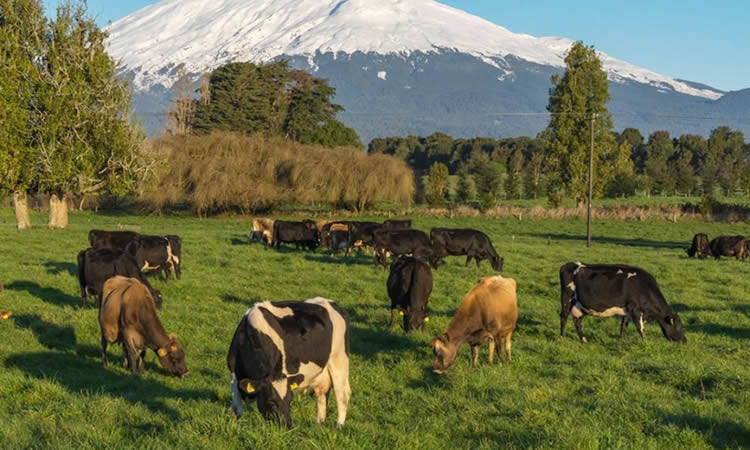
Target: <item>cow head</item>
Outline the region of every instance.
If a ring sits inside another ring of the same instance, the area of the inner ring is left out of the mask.
[[[503,256],[495,255],[490,258],[492,259],[491,260],[492,266],[494,270],[499,272],[503,270],[504,260]]]
[[[261,380],[240,379],[239,384],[241,392],[248,396],[254,396],[257,402],[258,409],[262,416],[267,420],[276,422],[280,424],[285,424],[289,429],[292,426],[290,406],[292,397],[291,387],[285,378],[272,382],[269,377]]]
[[[173,376],[182,377],[180,378],[190,375],[185,363],[185,356],[182,347],[178,342],[175,334],[169,334],[169,341],[167,345],[156,350],[157,355],[163,368]]]
[[[455,360],[457,353],[457,349],[450,341],[447,335],[444,335],[439,338],[433,338],[431,342],[432,347],[435,358],[433,368],[434,373],[441,374],[451,366]]]
[[[404,322],[403,324],[405,332],[409,333],[413,330],[420,329],[424,329],[426,324],[429,320],[425,310],[421,308],[414,308],[408,307],[404,316]]]
[[[685,343],[687,342],[681,320],[677,314],[670,314],[658,320],[665,338],[672,341]]]

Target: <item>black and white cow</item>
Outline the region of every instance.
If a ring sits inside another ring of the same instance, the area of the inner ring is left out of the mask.
[[[288,427],[292,426],[290,406],[294,390],[312,391],[316,397],[318,406],[317,421],[321,424],[326,418],[327,395],[332,385],[336,396],[339,427],[344,424],[351,391],[349,383],[349,315],[333,301],[318,297],[303,301],[262,302],[256,304],[245,313],[234,334],[227,357],[232,395],[232,408],[236,418],[243,414],[243,401],[256,399],[259,410],[265,419],[281,422]]]
[[[154,236],[140,235],[126,246],[125,251],[133,257],[142,272],[156,271],[160,272],[163,271],[166,279],[170,279],[171,270],[174,269],[177,279],[181,279],[181,240],[177,235],[159,236]]]
[[[474,257],[478,268],[482,260],[489,260],[494,270],[502,272],[504,259],[498,255],[489,238],[486,234],[480,231],[472,229],[463,229],[433,228],[430,233],[430,237],[432,241],[434,250],[435,267],[441,264],[444,257],[448,255],[455,256],[467,255],[465,266],[467,266]]]
[[[389,276],[387,280],[387,291],[391,301],[391,313],[389,326],[392,326],[396,309],[404,316],[403,327],[407,333],[415,329],[423,329],[429,318],[426,313],[427,303],[433,287],[433,279],[430,267],[423,262],[412,257],[401,256],[391,264]]]
[[[104,283],[110,278],[117,275],[137,279],[148,288],[155,302],[157,308],[161,308],[162,302],[162,293],[151,286],[141,272],[136,262],[130,254],[119,249],[105,248],[96,249],[91,248],[79,252],[77,257],[79,282],[82,306],[87,306],[86,300],[88,296],[98,296],[102,291]]]
[[[641,268],[625,265],[610,265],[602,264],[590,265],[577,262],[569,262],[560,267],[561,305],[561,318],[560,335],[562,340],[567,319],[572,314],[577,333],[582,342],[587,342],[582,330],[582,319],[586,314],[598,317],[624,316],[621,322],[620,337],[622,337],[630,319],[635,323],[640,335],[644,337],[644,324],[648,321],[658,321],[664,335],[668,340],[686,342],[683,328],[679,316],[671,311],[653,276]]]

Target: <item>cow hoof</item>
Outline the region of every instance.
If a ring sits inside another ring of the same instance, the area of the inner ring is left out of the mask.
[[[582,343],[587,343],[587,339],[584,337],[582,337],[581,340]]]

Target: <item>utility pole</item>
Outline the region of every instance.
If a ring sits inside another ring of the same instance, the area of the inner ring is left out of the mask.
[[[592,238],[591,225],[591,207],[592,201],[593,179],[593,162],[594,140],[594,131],[595,121],[597,114],[593,112],[591,119],[591,143],[589,157],[589,166],[588,189],[587,214],[587,248],[591,247]]]

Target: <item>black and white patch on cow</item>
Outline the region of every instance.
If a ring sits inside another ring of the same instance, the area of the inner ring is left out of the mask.
[[[344,425],[351,390],[349,384],[348,314],[332,301],[318,297],[304,301],[264,302],[256,304],[246,312],[234,335],[227,359],[230,372],[230,386],[232,394],[232,408],[235,415],[241,417],[243,410],[243,400],[256,400],[259,411],[266,419],[280,421],[291,427],[290,404],[294,390],[311,391],[316,395],[318,409],[317,420],[322,423],[326,418],[327,395],[332,385],[336,394],[338,417],[337,424]]]

